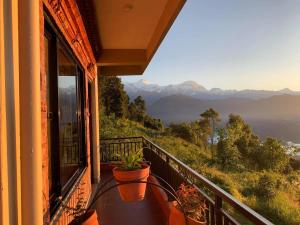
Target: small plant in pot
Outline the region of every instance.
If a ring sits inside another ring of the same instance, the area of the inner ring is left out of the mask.
[[[205,218],[207,207],[205,203],[205,200],[194,186],[190,185],[181,184],[177,192],[176,193],[182,207],[181,207],[176,203],[178,202],[172,202],[170,213],[169,222],[170,225],[186,225],[187,223],[188,221],[188,225],[205,225],[206,223],[206,216]],[[184,210],[184,213],[181,211]]]
[[[113,169],[113,175],[115,179],[119,185],[118,188],[121,199],[125,202],[131,202],[140,201],[144,199],[146,188],[146,183],[138,183],[141,182],[146,182],[149,176],[150,169],[149,165],[143,162],[143,158],[142,149],[135,152],[131,152],[127,155],[121,156],[117,156],[121,162],[118,166]]]

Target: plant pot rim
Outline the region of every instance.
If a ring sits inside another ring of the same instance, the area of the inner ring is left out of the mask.
[[[118,172],[134,172],[147,169],[151,166],[146,163],[142,163],[142,168],[131,170],[127,170],[121,169],[121,168],[117,166],[113,168],[113,171]]]

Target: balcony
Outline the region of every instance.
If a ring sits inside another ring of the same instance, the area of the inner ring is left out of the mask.
[[[246,224],[271,225],[272,223],[238,200],[192,169],[149,140],[143,137],[131,137],[127,138],[101,139],[101,164],[103,168],[111,168],[110,165],[115,159],[115,154],[123,155],[139,149],[143,149],[143,153],[145,160],[151,164],[151,173],[159,176],[163,182],[160,183],[164,188],[177,190],[180,184],[185,183],[193,185],[204,199],[207,207],[205,216],[208,225],[229,225]],[[96,206],[101,219],[101,224],[152,224],[166,224],[167,217],[162,213],[163,209],[157,203],[152,191],[148,184],[147,194],[144,202],[125,204],[120,200],[116,190],[112,190],[97,201]],[[111,171],[102,169],[102,182],[105,183],[111,176]],[[172,196],[168,195],[168,200],[172,201]],[[143,221],[136,222],[139,218]]]
[[[96,202],[95,207],[98,212],[100,218],[100,225],[120,225],[124,224],[139,225],[166,225],[166,219],[163,214],[161,210],[157,207],[157,203],[149,187],[146,192],[145,200],[139,202],[131,203],[124,203],[120,198],[117,189],[113,189],[106,193]],[[112,178],[112,174],[109,170],[102,173],[102,182],[104,183]],[[114,179],[111,185],[115,184]]]

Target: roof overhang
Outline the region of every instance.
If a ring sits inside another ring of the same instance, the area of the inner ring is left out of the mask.
[[[140,0],[136,1],[132,0],[77,0],[78,5],[83,18],[90,41],[93,48],[97,63],[101,67],[97,70],[103,75],[135,75],[143,73],[169,29],[185,3],[185,0]]]

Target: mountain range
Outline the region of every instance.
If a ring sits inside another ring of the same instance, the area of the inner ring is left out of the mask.
[[[287,88],[280,90],[276,91],[270,90],[253,90],[249,89],[241,90],[225,90],[218,88],[213,88],[209,90],[203,86],[194,81],[186,81],[182,83],[178,84],[172,84],[164,86],[152,83],[148,81],[144,80],[140,80],[133,83],[125,83],[124,86],[130,98],[133,99],[139,95],[143,96],[146,101],[148,105],[150,105],[159,99],[163,97],[174,95],[183,95],[192,97],[200,99],[212,99],[210,100],[219,99],[235,98],[258,99],[267,98],[272,96],[285,94],[292,95],[300,95],[300,91],[293,91]]]
[[[213,108],[220,113],[222,120],[221,127],[225,123],[229,114],[232,113],[241,115],[252,127],[255,133],[262,138],[269,137],[275,137],[285,141],[291,141],[295,143],[300,143],[300,92],[291,90],[286,88],[278,91],[262,90],[223,90],[218,88],[214,88],[209,90],[194,81],[188,81],[175,85],[162,86],[148,82],[143,80],[133,83],[125,83],[124,86],[131,100],[140,95],[146,100],[148,113],[153,116],[161,119],[167,124],[174,122],[184,122],[198,119],[200,114],[209,108]]]

